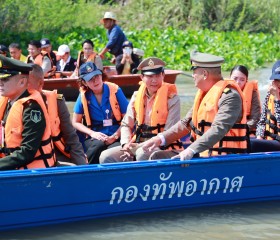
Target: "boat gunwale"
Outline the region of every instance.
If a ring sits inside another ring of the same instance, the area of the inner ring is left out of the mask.
[[[142,168],[176,166],[186,167],[204,165],[204,164],[231,163],[235,162],[239,163],[243,162],[244,164],[249,161],[264,160],[264,155],[270,159],[266,161],[280,160],[280,152],[267,152],[263,153],[238,154],[232,154],[207,158],[194,158],[191,160],[179,161],[181,160],[168,159],[150,160],[138,162],[123,162],[102,164],[88,165],[67,166],[63,167],[56,167],[50,168],[18,170],[0,171],[0,179],[41,176],[54,175],[84,173],[96,172],[107,171],[131,170]]]

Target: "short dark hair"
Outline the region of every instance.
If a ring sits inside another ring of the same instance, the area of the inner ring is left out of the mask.
[[[230,73],[230,77],[232,75],[233,71],[235,71],[236,70],[241,72],[242,73],[248,78],[249,73],[247,67],[246,67],[243,65],[237,65],[233,67]]]
[[[82,46],[86,43],[90,44],[92,47],[93,49],[94,47],[94,43],[89,39],[87,39],[83,41]]]
[[[18,48],[16,49],[21,50],[21,48],[19,43],[11,43],[9,46],[9,48]]]
[[[38,48],[41,48],[41,44],[40,41],[36,40],[31,40],[29,43],[29,45],[32,45]]]

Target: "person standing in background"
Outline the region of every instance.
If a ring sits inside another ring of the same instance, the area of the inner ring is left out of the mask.
[[[116,57],[122,54],[123,53],[122,46],[123,42],[127,41],[127,39],[121,28],[116,24],[117,20],[116,15],[112,12],[105,12],[104,17],[99,21],[105,26],[103,27],[107,29],[107,35],[108,41],[106,45],[103,49],[99,54],[102,59],[104,59],[104,54],[107,52],[111,53],[114,57],[112,58],[111,63],[115,64]]]

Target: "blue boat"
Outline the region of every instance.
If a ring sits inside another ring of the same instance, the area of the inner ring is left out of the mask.
[[[180,208],[191,208],[195,207],[280,199],[280,152],[268,153],[231,155],[208,158],[193,159],[189,161],[165,160],[97,165],[53,168],[49,169],[6,171],[0,172],[0,230],[3,230],[59,223],[127,214],[131,214]]]

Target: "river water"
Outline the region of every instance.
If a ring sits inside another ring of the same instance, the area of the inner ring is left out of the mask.
[[[0,233],[0,239],[7,240],[27,240],[31,239],[48,240],[105,240],[109,239],[114,240],[158,240],[181,239],[204,240],[216,240],[223,239],[232,240],[263,239],[280,240],[280,201],[265,202],[222,206],[159,212],[92,220],[50,226],[46,226],[3,232]],[[181,115],[183,116],[192,104],[196,90],[194,86],[191,78],[181,75],[176,81],[181,99],[182,110]],[[259,85],[262,101],[264,98],[271,70],[267,68],[252,72],[250,78],[259,80]],[[73,103],[69,103],[69,108],[72,109]],[[223,73],[226,78],[228,73]]]

